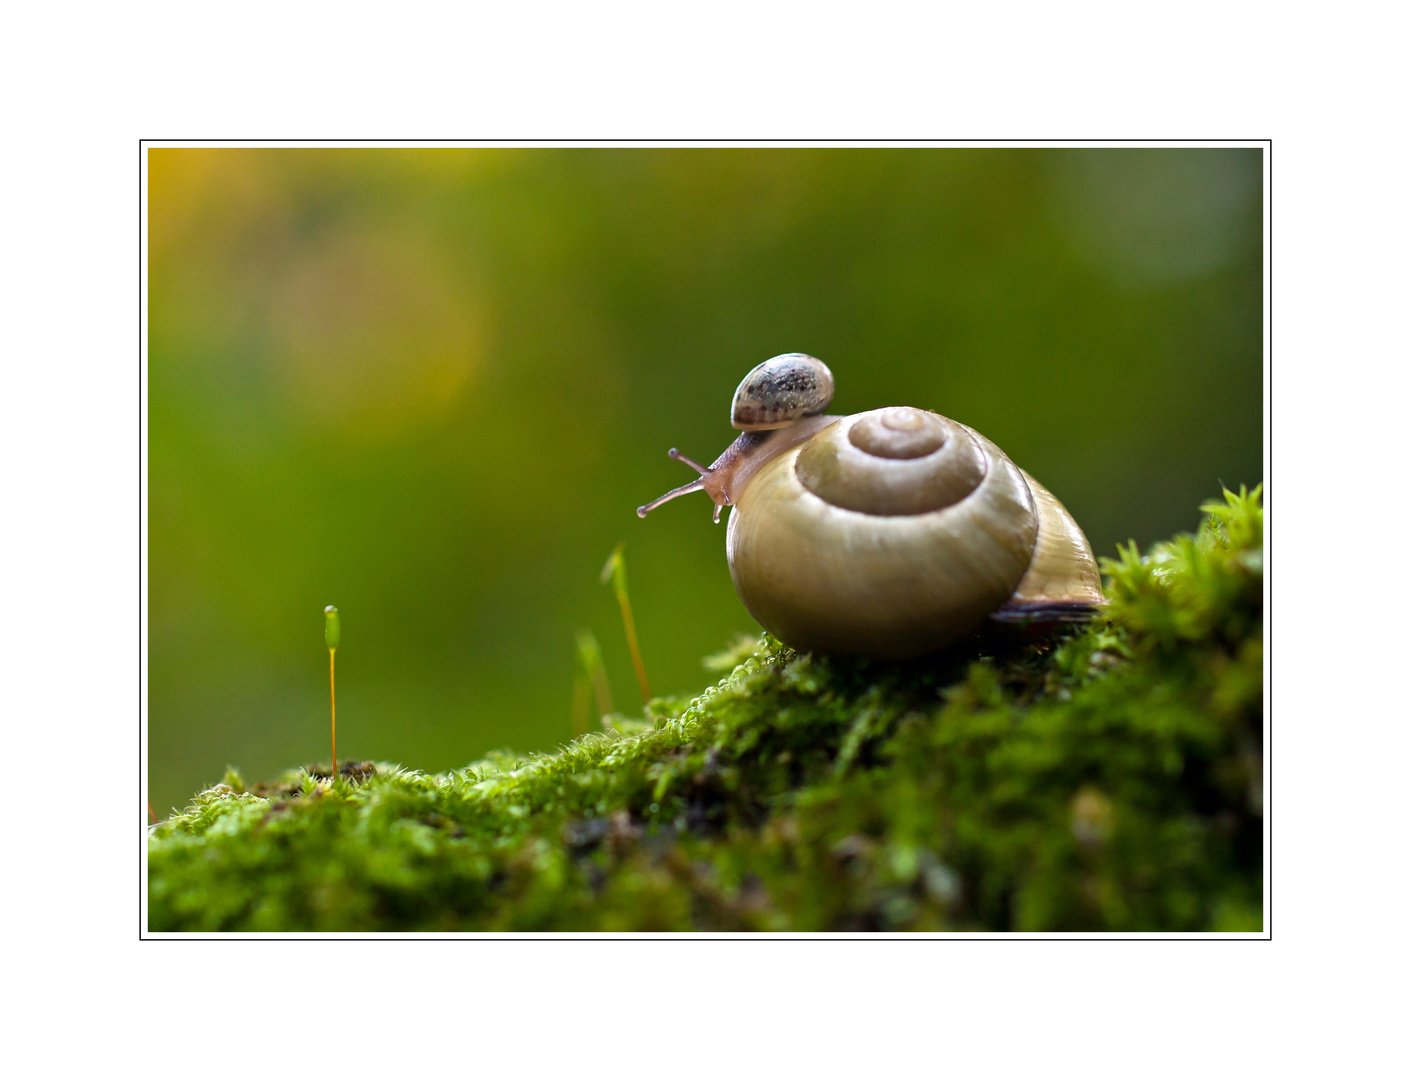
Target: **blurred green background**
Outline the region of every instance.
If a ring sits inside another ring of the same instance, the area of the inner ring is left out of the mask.
[[[1262,152],[1251,149],[149,149],[149,796],[158,809],[179,804],[234,764],[251,780],[329,756],[323,606],[338,604],[344,629],[339,656],[339,754],[437,770],[464,764],[497,747],[546,751],[569,739],[576,629],[590,628],[603,645],[616,707],[632,714],[641,706],[614,599],[597,575],[613,545],[622,540],[646,668],[656,693],[692,692],[707,683],[699,659],[755,625],[735,597],[707,497],[679,499],[639,522],[634,507],[693,476],[666,449],[709,461],[729,443],[728,401],[745,371],[777,352],[806,351],[825,359],[838,379],[834,413],[905,403],[935,409],[985,433],[1067,504],[1101,556],[1131,537],[1144,544],[1197,524],[1197,503],[1227,486],[1262,480]]]

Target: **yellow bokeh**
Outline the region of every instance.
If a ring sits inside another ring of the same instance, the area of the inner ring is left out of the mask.
[[[446,266],[429,244],[412,234],[350,228],[300,248],[269,284],[267,300],[276,369],[287,399],[305,419],[317,425],[351,426],[370,434],[393,430],[449,407],[465,388],[483,351],[483,319],[467,283]]]
[[[181,366],[230,365],[261,376],[261,384],[278,398],[272,410],[315,433],[340,428],[357,437],[377,439],[438,416],[462,395],[485,353],[486,306],[471,280],[464,251],[453,259],[428,227],[400,219],[396,202],[344,211],[324,189],[320,165],[335,162],[350,175],[410,170],[452,183],[500,159],[494,152],[425,150],[380,155],[366,152],[215,149],[154,149],[149,152],[149,234],[154,297],[171,296],[172,323],[159,323],[179,345],[167,359]]]

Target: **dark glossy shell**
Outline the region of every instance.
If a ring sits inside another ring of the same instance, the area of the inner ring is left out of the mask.
[[[747,374],[735,392],[731,412],[731,423],[737,430],[752,431],[776,429],[810,416],[822,414],[831,402],[834,390],[833,374],[824,363],[813,357],[800,353],[790,353],[774,357],[760,364]]]

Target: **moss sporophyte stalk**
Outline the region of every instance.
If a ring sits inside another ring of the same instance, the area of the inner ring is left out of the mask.
[[[738,644],[710,661],[724,677],[695,696],[653,698],[642,712],[546,754],[501,754],[434,776],[385,763],[347,763],[337,786],[315,785],[309,769],[250,786],[234,771],[149,835],[149,926],[158,931],[202,930],[1257,931],[1263,927],[1263,514],[1258,487],[1209,504],[1199,529],[1141,553],[1130,545],[1102,563],[1110,604],[1098,622],[1025,643],[996,634],[971,638],[940,654],[897,663],[797,652],[766,636]]]
[[[627,590],[624,550],[626,543],[619,543],[612,551],[600,575],[601,582],[605,584],[610,582],[619,605],[627,641],[642,694],[644,705],[650,702],[651,696],[644,665],[639,648]]]
[[[336,750],[336,697],[334,675],[335,654],[341,639],[341,626],[337,608],[331,604],[324,609],[325,617],[325,641],[329,654],[329,673],[331,720],[332,762],[333,776],[337,777],[338,769]]]
[[[588,732],[589,691],[595,698],[600,718],[605,719],[613,714],[610,686],[598,642],[591,632],[581,629],[576,636],[578,671],[575,680],[573,715],[573,733],[575,737]]]

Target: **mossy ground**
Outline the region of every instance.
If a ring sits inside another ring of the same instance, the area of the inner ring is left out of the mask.
[[[288,930],[729,931],[1245,931],[1262,929],[1262,511],[1258,489],[1209,505],[1199,533],[1104,562],[1111,604],[1104,620],[1080,632],[1028,643],[990,637],[923,661],[894,665],[796,653],[765,636],[712,659],[726,677],[694,699],[658,699],[640,719],[614,718],[612,731],[586,736],[553,755],[499,755],[441,776],[364,762],[337,777],[301,769],[277,785],[247,788],[234,773],[150,833],[149,928],[154,931]]]

